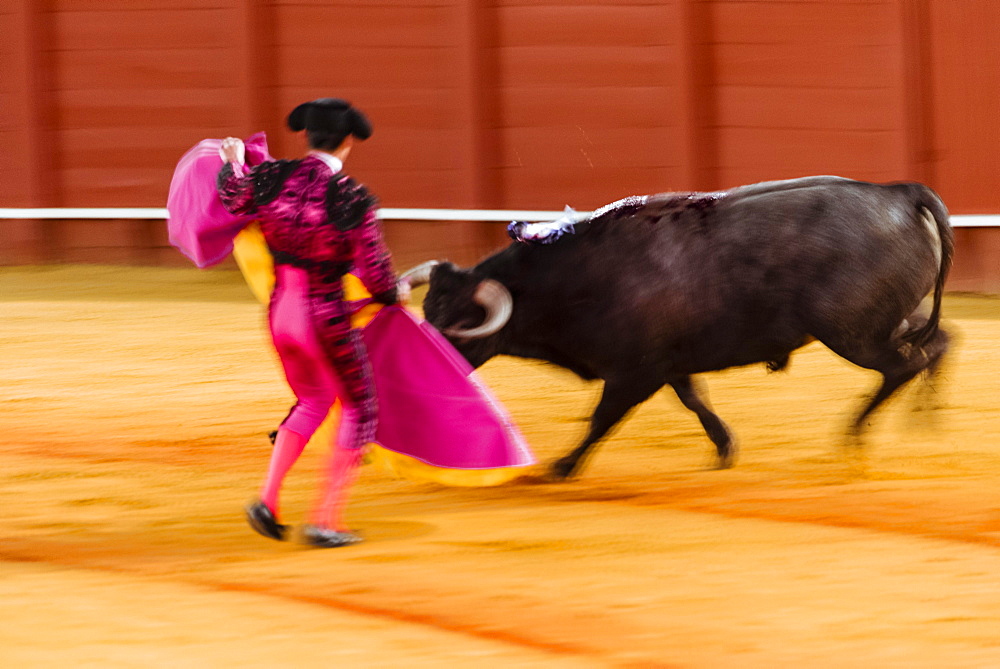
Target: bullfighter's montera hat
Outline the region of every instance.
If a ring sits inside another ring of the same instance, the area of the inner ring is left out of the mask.
[[[332,134],[352,135],[360,140],[367,140],[372,134],[373,130],[370,122],[363,112],[354,107],[346,100],[334,98],[322,98],[303,103],[292,110],[287,119],[287,126],[296,133],[303,130],[324,132]]]

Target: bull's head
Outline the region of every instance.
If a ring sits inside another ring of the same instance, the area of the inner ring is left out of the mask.
[[[431,261],[412,269],[402,275],[400,279],[408,279],[412,287],[430,283],[423,303],[424,313],[428,322],[443,333],[456,348],[476,368],[499,352],[498,335],[511,317],[513,306],[511,294],[503,284],[493,279],[477,276],[474,269],[460,269],[451,263]]]

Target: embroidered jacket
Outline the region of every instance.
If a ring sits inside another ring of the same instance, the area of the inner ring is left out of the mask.
[[[330,166],[318,157],[312,155],[300,160],[279,160],[262,163],[245,173],[242,166],[227,163],[219,172],[217,186],[224,205],[231,213],[259,216],[259,225],[276,261],[300,266],[330,282],[349,272],[355,272],[376,300],[385,303],[395,303],[395,276],[375,211],[376,200],[364,187],[343,174],[333,174]]]

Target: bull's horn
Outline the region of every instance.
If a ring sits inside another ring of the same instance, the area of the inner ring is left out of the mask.
[[[429,283],[432,269],[440,262],[436,260],[427,261],[408,270],[399,276],[399,281],[408,280],[411,287],[417,287]]]
[[[499,282],[491,279],[484,279],[479,283],[472,299],[486,310],[486,317],[483,323],[477,327],[469,329],[461,329],[455,328],[444,331],[450,336],[466,339],[482,338],[493,334],[503,328],[510,318],[512,313],[513,303],[512,296],[505,286]]]

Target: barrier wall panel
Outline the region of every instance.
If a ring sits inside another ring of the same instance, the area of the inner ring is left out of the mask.
[[[0,91],[0,132],[15,133],[20,129],[23,124],[14,112],[19,101],[20,94],[16,91],[13,90],[9,91]],[[2,67],[2,62],[0,62],[0,67]]]
[[[751,182],[817,174],[833,174],[854,178],[865,179],[877,174],[886,174],[890,180],[899,177],[894,155],[901,140],[900,131],[868,131],[862,132],[761,128],[719,128],[720,145],[725,147],[721,167],[722,171],[735,176],[739,183],[727,181],[720,186],[729,187]]]
[[[626,8],[634,6],[667,6],[676,5],[677,2],[657,0],[537,0],[492,0],[492,4],[501,7],[513,7],[526,6],[534,8],[541,7],[578,7],[598,9],[607,6],[619,8]]]
[[[803,38],[815,43],[849,46],[885,44],[886,36],[896,32],[898,19],[893,8],[894,2],[883,0],[879,2],[845,2],[841,0],[826,0],[822,2],[777,2],[761,0],[752,2],[717,1],[709,3],[713,30],[721,42],[737,44],[765,44],[779,42],[793,42]]]
[[[1000,154],[995,92],[1000,86],[1000,4],[989,0],[800,0],[612,0],[46,0],[0,0],[0,140],[17,168],[0,181],[0,206],[161,206],[176,159],[202,137],[267,130],[276,156],[291,157],[304,151],[302,137],[283,131],[284,114],[302,100],[327,95],[348,97],[372,115],[376,136],[351,157],[349,171],[373,187],[385,206],[591,208],[632,193],[719,187],[825,171],[880,182],[919,175],[941,192],[953,213],[1000,212]],[[978,272],[1000,272],[988,257],[968,250]],[[963,245],[990,239],[989,235],[969,234]]]
[[[956,242],[955,261],[947,285],[947,290],[981,292],[1000,294],[1000,228],[962,228],[955,231]]]
[[[538,4],[502,7],[497,10],[497,31],[500,43],[507,47],[542,45],[580,47],[580,35],[587,35],[589,47],[617,47],[623,44],[634,46],[661,46],[668,43],[668,31],[663,30],[662,19],[665,9],[663,2],[645,5],[624,6],[604,5],[586,5],[558,6]]]
[[[233,49],[200,49],[154,50],[142,49],[121,53],[110,51],[56,51],[53,56],[55,68],[54,73],[56,90],[62,91],[88,89],[165,89],[184,88],[213,90],[231,79],[238,66],[237,55]]]
[[[19,28],[17,18],[11,6],[6,9],[0,9],[0,34],[6,37],[0,41],[0,61],[5,67],[4,72],[15,74],[16,70],[9,69],[17,62],[16,53],[18,44],[16,40],[11,38]],[[0,90],[6,90],[12,87],[11,77],[3,77],[0,81]]]
[[[967,0],[963,2],[931,2],[930,50],[933,56],[934,68],[932,84],[934,184],[955,213],[992,213],[1000,211],[1000,190],[997,176],[1000,172],[1000,119],[998,111],[998,94],[1000,84],[1000,4],[989,0]]]
[[[288,46],[283,48],[278,58],[276,75],[282,86],[317,88],[329,91],[347,87],[369,86],[377,82],[385,86],[405,88],[422,88],[429,87],[450,88],[454,83],[454,73],[451,67],[456,56],[455,49],[440,47],[372,47],[364,49],[341,49],[333,44],[329,46]]]
[[[7,203],[16,203],[23,197],[25,187],[23,169],[21,161],[17,160],[24,149],[20,130],[13,128],[0,126],[0,146],[5,147],[5,151],[12,160],[4,169],[4,178],[0,178],[0,202]],[[5,121],[4,115],[0,115],[0,121]],[[5,225],[4,221],[0,220],[0,226]]]
[[[183,153],[178,154],[177,147],[185,147],[185,151],[205,137],[194,134],[190,128],[160,128],[155,133],[139,127],[117,128],[96,128],[68,129],[62,132],[62,149],[60,155],[60,163],[65,170],[72,170],[93,167],[95,154],[101,155],[102,166],[110,169],[121,168],[165,168],[177,163]],[[226,132],[226,128],[222,126],[214,128],[206,128],[205,132],[217,137]],[[162,189],[156,189],[165,197],[165,183]],[[121,202],[118,206],[139,206]]]
[[[350,172],[354,177],[368,186],[380,200],[382,206],[400,206],[425,208],[458,207],[465,197],[466,189],[463,178],[458,170],[450,169],[427,170],[423,168],[411,170],[399,169],[365,169],[361,163],[360,153],[356,164],[352,158]]]
[[[235,89],[229,86],[220,86],[212,89],[191,89],[185,88],[142,90],[138,89],[124,90],[116,88],[106,89],[79,89],[59,92],[57,98],[58,126],[67,129],[83,128],[116,130],[141,129],[154,134],[162,128],[184,128],[193,136],[197,136],[212,128],[224,127],[231,124],[237,97]]]
[[[133,242],[143,227],[140,223],[128,220],[65,220],[56,222],[59,240],[64,247],[70,249],[94,248],[129,247],[134,246]]]
[[[652,167],[677,167],[679,160],[668,150],[674,131],[669,128],[613,128],[612,127],[568,125],[506,128],[502,167],[507,168],[521,168],[546,170],[553,167],[599,168]]]
[[[455,18],[453,8],[449,6],[430,7],[426,6],[374,6],[358,3],[347,6],[290,6],[282,8],[276,31],[276,44],[283,46],[306,44],[318,45],[329,44],[341,49],[380,47],[437,47],[455,43]]]
[[[664,81],[664,63],[672,60],[667,46],[574,47],[563,46],[534,45],[530,46],[504,47],[501,64],[500,83],[515,82],[522,87],[543,86],[621,86],[625,87],[644,86]]]
[[[370,169],[381,169],[381,165],[398,169],[424,170],[459,169],[463,166],[455,150],[456,144],[462,141],[463,134],[460,128],[432,129],[415,130],[411,128],[399,128],[384,122],[377,130],[379,140],[362,143],[353,150],[350,159],[350,165]]]
[[[80,51],[89,50],[118,52],[119,57],[128,58],[127,53],[132,50],[165,49],[216,49],[226,47],[229,42],[226,31],[219,29],[233,21],[233,12],[229,9],[171,9],[142,12],[123,10],[108,10],[77,12],[58,12],[51,15],[55,41],[59,49],[65,51]]]
[[[769,6],[782,5],[796,5],[796,10],[810,7],[810,6],[825,10],[834,5],[852,5],[873,7],[890,5],[894,4],[894,0],[694,0],[708,4],[722,3],[747,6],[751,11],[757,11],[765,9]]]
[[[369,115],[375,128],[373,139],[358,146],[351,156],[347,169],[355,178],[369,185],[387,206],[414,206],[427,207],[458,206],[465,201],[466,184],[461,174],[467,168],[458,149],[464,140],[464,129],[457,125],[454,106],[459,98],[454,91],[410,90],[397,97],[391,91],[364,89],[338,89],[338,93],[353,101]],[[294,157],[306,152],[304,137],[286,132],[277,133],[272,151],[279,157]],[[330,92],[317,90],[298,89],[280,91],[280,109],[290,110],[295,104]],[[430,123],[420,123],[418,116],[429,117]]]
[[[69,168],[61,170],[62,194],[66,201],[72,201],[76,207],[102,207],[114,202],[118,205],[145,207],[165,205],[167,190],[179,154],[172,165],[145,167],[110,167],[106,166]]]
[[[80,221],[69,220],[65,221],[53,221],[55,226],[54,238],[58,239],[61,247],[61,256],[65,262],[76,263],[111,264],[128,264],[141,262],[145,256],[142,234],[143,226],[134,221],[122,220]]]
[[[804,88],[789,86],[754,87],[722,85],[715,89],[716,100],[728,127],[741,128],[779,128],[805,130],[842,131],[897,130],[895,118],[899,111],[898,90],[889,87],[864,89]]]
[[[844,45],[802,42],[754,44],[720,43],[715,46],[717,85],[784,86],[844,89],[889,87],[893,85],[893,73],[881,66],[896,59],[896,51],[892,45],[858,45],[847,49]]]
[[[577,210],[592,210],[627,196],[679,190],[678,185],[682,183],[679,170],[669,168],[611,167],[578,168],[574,167],[548,167],[544,171],[519,168],[505,168],[500,171],[508,191],[523,194],[517,201],[525,208],[549,210],[560,210],[567,204]],[[587,178],[580,178],[585,168]]]
[[[5,189],[10,188],[11,199],[7,201],[13,204],[40,206],[53,204],[59,177],[51,156],[54,151],[53,131],[54,122],[49,105],[51,84],[49,76],[49,59],[46,50],[51,44],[38,3],[28,0],[12,3],[2,35],[5,49],[1,64],[3,75],[3,89],[12,93],[9,105],[0,110],[3,126],[15,132],[3,146],[9,167],[4,173]]]
[[[455,0],[269,0],[272,4],[283,7],[304,6],[315,6],[347,8],[353,8],[359,5],[366,7],[379,8],[424,7],[451,6],[455,5]]]
[[[395,7],[390,3],[355,3],[350,6],[280,3],[275,13],[277,57],[273,94],[283,114],[304,100],[333,95],[349,99],[369,115],[375,129],[373,140],[358,146],[351,156],[348,171],[373,189],[386,206],[447,206],[466,201],[469,184],[467,143],[471,140],[465,108],[472,93],[464,88],[461,66],[469,29],[458,10],[460,2],[445,3],[409,3]],[[289,157],[305,150],[302,139],[283,132],[275,141],[276,150]]]
[[[666,175],[677,181],[682,150],[676,146],[679,117],[676,68],[679,56],[672,28],[678,16],[674,3],[608,3],[599,5],[575,3],[505,3],[497,8],[497,65],[501,116],[496,120],[501,130],[497,160],[504,206],[559,209],[566,203],[578,208],[594,207],[630,194],[662,190]]]
[[[422,262],[433,259],[450,261],[463,266],[474,264],[491,252],[505,245],[502,239],[498,238],[483,234],[483,224],[462,221],[432,222],[388,221],[384,223],[385,240],[393,252],[394,270],[401,272]]]
[[[114,10],[127,10],[135,12],[145,12],[153,10],[170,10],[183,8],[192,9],[211,9],[223,7],[229,7],[231,3],[221,2],[217,0],[46,0],[52,11],[59,12],[80,12]]]
[[[10,146],[10,142],[19,140],[19,131],[25,124],[17,110],[23,91],[19,81],[24,74],[20,65],[20,55],[16,52],[21,40],[14,39],[19,28],[17,18],[14,14],[13,2],[8,1],[0,4],[0,35],[5,36],[0,42],[0,72],[4,72],[6,76],[0,77],[0,138],[6,141],[1,146]],[[0,198],[9,197],[12,184],[0,184]]]
[[[665,84],[629,87],[615,85],[578,87],[549,86],[524,88],[510,87],[503,89],[503,116],[506,128],[530,127],[543,124],[551,126],[578,126],[590,128],[651,128],[676,127],[679,123],[676,113],[679,93],[675,85]]]
[[[752,182],[815,174],[838,174],[855,178],[880,180],[904,178],[907,170],[907,135],[901,62],[902,16],[895,3],[830,2],[826,3],[719,2],[711,4],[715,89],[719,185],[725,187]]]
[[[5,266],[31,264],[40,264],[60,259],[61,251],[51,243],[46,233],[46,222],[31,220],[11,219],[0,221],[0,266]]]
[[[241,55],[235,43],[237,16],[233,3],[56,3],[56,10],[48,15],[52,36],[52,116],[56,119],[57,161],[60,178],[58,203],[86,206],[156,206],[164,203],[173,167],[184,152],[202,138],[236,133],[243,101],[239,83]]]
[[[448,130],[460,127],[458,109],[466,101],[460,88],[403,88],[387,89],[379,86],[339,87],[335,88],[337,94],[361,107],[372,121],[377,133],[383,127],[391,127],[403,130]],[[289,110],[302,101],[315,98],[319,89],[283,87],[275,92],[282,109]]]

